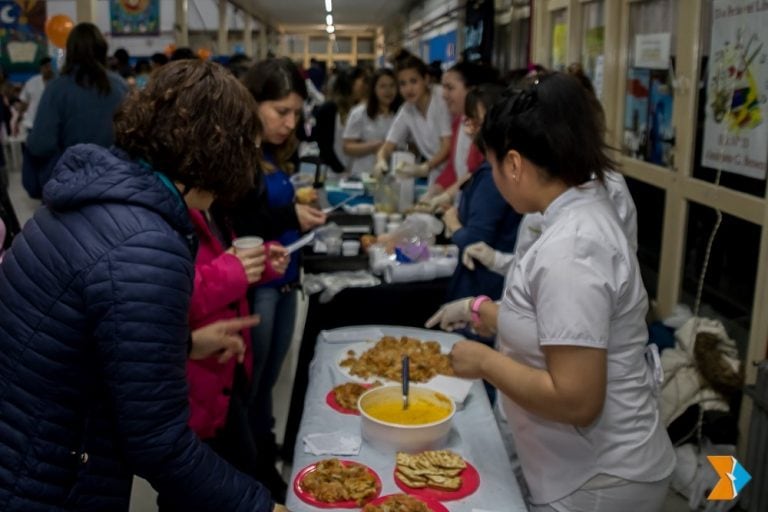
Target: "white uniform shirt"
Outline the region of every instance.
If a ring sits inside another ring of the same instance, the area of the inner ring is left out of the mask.
[[[45,84],[42,75],[38,74],[30,78],[24,85],[20,95],[21,100],[28,105],[27,110],[25,111],[22,123],[25,129],[32,130],[39,103],[45,88]]]
[[[343,144],[342,135],[345,129],[345,126],[342,122],[340,114],[337,113],[335,118],[334,135],[334,151],[338,160],[339,160],[346,170],[349,170],[349,162],[350,158],[343,150]]]
[[[346,126],[343,133],[343,139],[366,142],[377,141],[384,141],[386,138],[393,121],[394,116],[390,114],[385,115],[381,114],[377,115],[375,119],[368,117],[365,104],[361,104],[354,107],[350,112],[348,116]],[[362,157],[350,157],[350,164],[348,167],[353,175],[359,175],[364,172],[370,173],[374,169],[377,154],[373,153]]]
[[[637,213],[635,205],[624,178],[620,173],[608,170],[604,174],[603,184],[620,222],[622,228],[633,251],[637,252],[638,245],[637,236]],[[506,274],[514,260],[524,254],[538,238],[542,232],[543,215],[539,213],[524,214],[519,227],[514,253],[504,253],[496,252],[493,270],[499,273]]]
[[[439,86],[431,86],[430,101],[427,111],[426,116],[423,116],[415,105],[405,102],[399,109],[387,135],[386,140],[398,146],[405,143],[410,135],[422,156],[427,160],[432,158],[440,149],[441,137],[451,137],[451,117]],[[432,170],[430,176],[432,182],[444,166],[443,164]]]
[[[567,345],[599,348],[607,351],[607,385],[603,410],[592,425],[583,429],[541,418],[502,396],[502,404],[513,432],[522,467],[535,504],[544,504],[560,499],[575,491],[596,475],[603,474],[632,481],[649,482],[661,480],[671,473],[675,464],[674,451],[661,421],[654,389],[653,373],[644,356],[648,335],[645,320],[648,304],[635,253],[629,243],[604,187],[599,182],[592,182],[570,189],[556,199],[543,215],[542,232],[530,248],[513,263],[499,309],[498,330],[499,350],[507,356],[535,368],[547,368],[542,346]]]

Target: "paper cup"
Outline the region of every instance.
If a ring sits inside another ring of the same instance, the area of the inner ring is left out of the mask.
[[[374,234],[378,236],[385,233],[387,224],[388,214],[383,212],[375,212],[373,218],[373,222]]]
[[[241,250],[255,249],[260,247],[264,245],[264,241],[261,237],[255,236],[250,236],[246,237],[241,237],[234,240],[232,244],[236,251]]]

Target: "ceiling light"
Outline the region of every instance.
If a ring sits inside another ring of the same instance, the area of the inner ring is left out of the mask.
[[[335,27],[332,25],[328,25],[326,28],[327,33],[332,34],[335,32]]]
[[[325,0],[325,6],[326,12],[332,12],[332,0]]]
[[[327,14],[326,17],[326,24],[329,25],[333,25],[333,18],[332,14]]]

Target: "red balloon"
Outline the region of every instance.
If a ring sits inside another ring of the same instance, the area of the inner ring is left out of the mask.
[[[64,49],[66,46],[67,39],[74,25],[73,20],[66,15],[62,14],[57,14],[52,16],[46,21],[45,30],[46,35],[51,43],[58,48]]]

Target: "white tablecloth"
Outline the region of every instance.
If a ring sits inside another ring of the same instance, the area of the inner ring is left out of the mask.
[[[300,500],[293,492],[293,482],[297,473],[308,465],[328,457],[315,456],[305,452],[302,439],[307,434],[340,431],[360,435],[360,416],[341,414],[331,409],[325,401],[328,391],[347,380],[336,367],[337,356],[346,344],[363,341],[380,332],[396,336],[406,335],[425,340],[437,340],[447,348],[460,338],[452,334],[415,328],[384,326],[360,326],[324,331],[333,342],[327,342],[322,332],[318,339],[314,359],[310,367],[309,383],[294,456],[293,471],[289,485],[287,507],[294,512],[307,512],[320,510]],[[475,493],[461,500],[442,502],[452,512],[470,512],[474,509],[502,512],[526,511],[525,506],[490,405],[481,381],[476,380],[462,410],[457,411],[447,448],[454,450],[474,465],[480,473],[480,487]],[[382,495],[401,492],[393,480],[394,454],[380,454],[364,442],[358,457],[339,457],[361,462],[376,471],[382,480]]]

